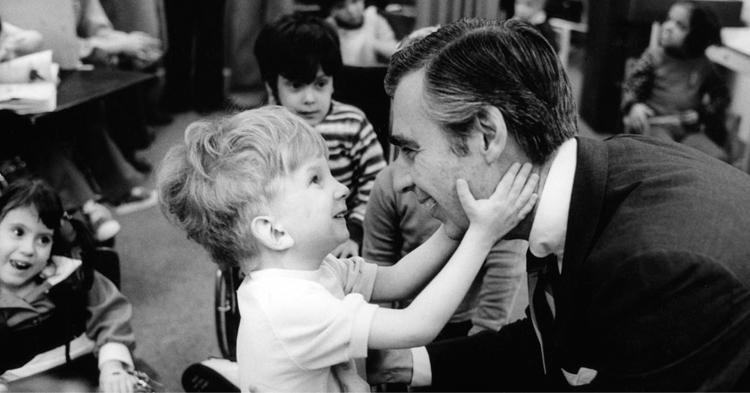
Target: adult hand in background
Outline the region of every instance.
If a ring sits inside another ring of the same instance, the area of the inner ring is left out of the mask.
[[[413,361],[411,349],[374,350],[370,349],[366,360],[367,380],[370,385],[377,385],[387,383],[398,383],[411,384],[413,371]]]

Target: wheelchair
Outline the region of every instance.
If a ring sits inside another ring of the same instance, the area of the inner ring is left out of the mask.
[[[238,266],[224,269],[217,269],[215,277],[215,319],[219,348],[223,358],[232,360],[236,360],[236,348],[237,336],[240,320],[240,315],[238,307],[236,291],[243,280],[244,276]]]

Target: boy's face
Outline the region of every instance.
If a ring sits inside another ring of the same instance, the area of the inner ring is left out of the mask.
[[[291,110],[312,126],[319,124],[325,117],[330,108],[333,91],[333,77],[324,74],[322,68],[319,68],[314,81],[310,85],[292,81],[280,75],[278,77],[277,84],[277,88],[279,104],[284,106]]]
[[[331,15],[339,26],[353,28],[360,27],[364,21],[364,0],[345,0],[337,2],[331,10]]]
[[[311,158],[293,172],[279,180],[280,186],[278,196],[272,206],[274,219],[290,234],[296,245],[306,250],[317,249],[327,253],[348,239],[349,233],[346,226],[345,215],[347,211],[346,200],[349,194],[348,188],[334,179],[330,172],[327,159],[323,155]]]
[[[53,231],[45,226],[39,218],[36,209],[28,207],[20,207],[9,211],[0,223],[0,288],[14,290],[18,290],[30,283],[33,278],[40,274],[49,261],[53,240]]]

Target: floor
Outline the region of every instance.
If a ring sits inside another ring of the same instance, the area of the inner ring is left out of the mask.
[[[157,207],[118,217],[123,228],[117,239],[117,248],[121,256],[122,272],[122,289],[134,305],[133,325],[137,335],[137,346],[135,354],[156,372],[153,377],[164,385],[163,390],[168,392],[183,391],[180,380],[183,370],[193,363],[209,357],[219,355],[213,312],[215,267],[204,250],[186,239],[185,235],[169,224]],[[187,125],[202,117],[194,112],[178,114],[172,124],[159,128],[155,142],[142,156],[157,164],[169,148],[180,141]],[[570,79],[578,95],[581,86],[580,53],[574,52],[571,59]],[[526,297],[524,288],[517,298],[521,300],[514,312],[516,318],[522,314]],[[605,136],[595,134],[586,124],[581,124],[581,135],[600,138]],[[154,179],[150,178],[147,184],[153,186]]]
[[[209,356],[219,354],[214,326],[213,301],[215,267],[204,250],[187,239],[184,233],[179,231],[168,222],[157,206],[149,209],[118,217],[123,228],[116,238],[116,248],[121,256],[122,290],[134,306],[133,325],[137,338],[136,356],[150,366],[158,374],[152,377],[164,385],[164,391],[171,392],[183,391],[180,379],[183,370],[188,366]],[[170,147],[179,142],[187,125],[200,118],[198,114],[190,112],[178,115],[171,125],[159,129],[156,141],[143,156],[154,163],[158,163]],[[146,185],[154,186],[153,175]]]

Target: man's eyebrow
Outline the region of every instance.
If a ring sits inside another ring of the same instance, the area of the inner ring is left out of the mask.
[[[399,135],[392,135],[388,138],[390,143],[396,147],[401,148],[409,148],[415,150],[419,148],[419,145],[415,141],[411,140]]]

